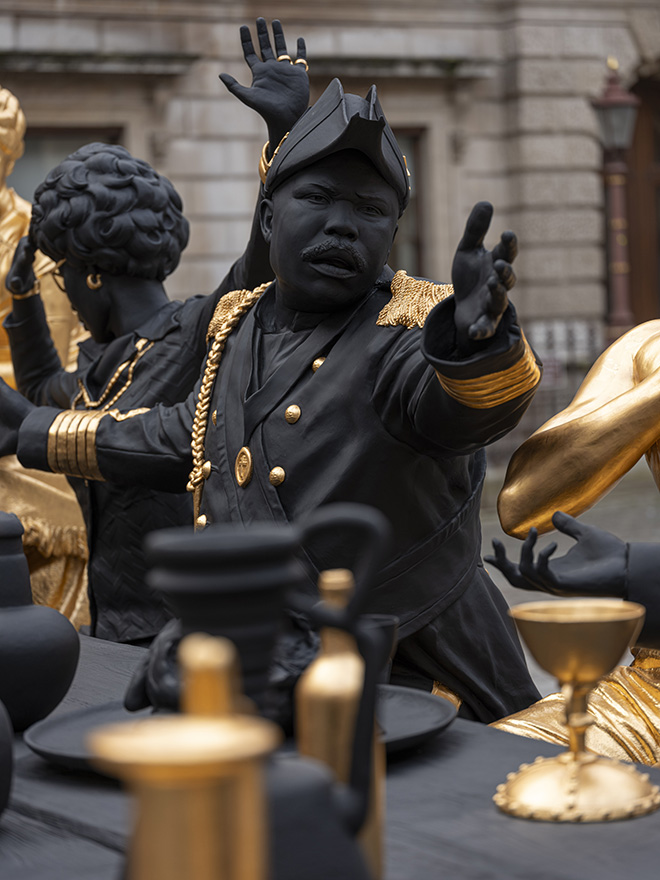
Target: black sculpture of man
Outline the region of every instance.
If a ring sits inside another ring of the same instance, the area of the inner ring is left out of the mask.
[[[480,556],[479,503],[485,468],[484,446],[511,430],[526,409],[540,378],[540,369],[517,324],[506,293],[514,282],[515,236],[506,232],[492,253],[482,247],[493,210],[486,202],[475,206],[452,266],[454,289],[392,272],[386,262],[398,222],[410,196],[406,164],[372,88],[366,100],[345,93],[336,79],[281,143],[270,164],[264,160],[265,194],[261,215],[263,233],[270,246],[277,282],[252,291],[236,291],[221,298],[208,330],[209,352],[198,390],[183,407],[159,408],[125,421],[101,419],[92,438],[81,425],[71,460],[58,456],[57,469],[87,468],[90,476],[180,490],[188,481],[192,425],[193,468],[188,482],[195,496],[197,523],[301,520],[318,506],[335,501],[360,501],[379,507],[392,523],[394,539],[371,600],[371,611],[397,614],[401,621],[395,669],[400,678],[430,689],[434,679],[460,696],[466,715],[488,721],[529,704],[537,697],[503,599],[482,568]],[[32,467],[49,468],[66,427],[66,414],[44,407],[24,415],[3,388],[4,447],[17,447],[20,460]],[[334,564],[346,545],[306,547],[312,571]]]
[[[245,253],[236,261],[213,295],[192,297],[184,302],[169,300],[162,282],[175,268],[188,239],[188,224],[182,213],[182,202],[171,183],[122,147],[91,143],[72,154],[50,172],[36,191],[29,238],[22,241],[9,277],[17,288],[5,326],[10,340],[18,388],[33,404],[73,408],[82,413],[126,412],[184,400],[194,387],[206,354],[205,332],[219,298],[238,286],[255,285],[272,275],[266,246],[256,219]],[[192,501],[188,493],[177,494],[124,481],[88,481],[75,472],[69,475],[85,518],[89,548],[88,585],[92,635],[115,641],[144,643],[154,637],[172,616],[160,594],[148,588],[143,547],[144,536],[154,530],[191,523]],[[229,76],[230,89],[267,121],[269,137],[277,143],[308,106],[309,86],[305,66],[277,64],[264,18],[257,20],[257,29],[263,60],[255,53],[248,27],[240,28],[244,53],[253,75],[251,88],[237,87]],[[55,259],[69,299],[93,337],[81,345],[76,372],[65,371],[53,345],[31,269],[36,245]],[[277,52],[287,51],[282,26],[275,20],[272,31]],[[297,48],[304,58],[305,46],[301,39]]]

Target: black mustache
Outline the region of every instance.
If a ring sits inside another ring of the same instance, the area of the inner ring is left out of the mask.
[[[305,248],[301,253],[301,257],[303,261],[311,262],[329,253],[338,256],[346,256],[357,271],[364,271],[366,267],[366,262],[358,250],[348,243],[340,243],[330,240]]]

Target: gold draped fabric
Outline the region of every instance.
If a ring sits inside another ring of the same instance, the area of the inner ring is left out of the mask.
[[[639,648],[635,650],[635,659],[631,665],[618,667],[610,674],[601,680],[589,697],[589,710],[596,722],[586,732],[586,746],[590,751],[616,759],[651,765],[660,763],[660,651]],[[489,725],[500,730],[568,747],[568,738],[565,720],[564,697],[555,692],[526,709]]]
[[[23,541],[30,569],[34,602],[52,606],[66,614],[77,627],[89,621],[86,572],[87,546],[85,527],[75,495],[63,476],[24,469],[13,455],[0,459],[0,509],[15,513],[21,520],[25,529]],[[10,189],[4,189],[0,194],[0,376],[14,387],[14,379],[7,335],[1,324],[12,309],[10,296],[4,285],[19,239],[27,234],[32,206]],[[77,344],[85,335],[65,295],[58,288],[52,276],[53,262],[43,254],[37,253],[34,268],[41,285],[41,293],[54,343],[63,362],[71,368],[77,360]]]

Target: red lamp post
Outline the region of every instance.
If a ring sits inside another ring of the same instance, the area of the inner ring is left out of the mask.
[[[627,165],[626,155],[632,140],[639,99],[621,86],[617,59],[608,58],[609,74],[602,94],[591,101],[599,122],[603,152],[603,169],[606,197],[606,211],[608,242],[608,280],[609,284],[608,335],[611,342],[635,324],[630,304],[628,229],[626,202]]]

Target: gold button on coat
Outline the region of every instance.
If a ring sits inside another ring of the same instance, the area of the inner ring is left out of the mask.
[[[212,464],[210,460],[204,462],[202,469],[203,478],[208,479],[211,473],[212,469]]]
[[[297,405],[293,404],[286,408],[285,414],[285,418],[288,424],[292,424],[296,423],[299,419],[301,415],[301,408]]]
[[[269,479],[270,483],[274,486],[278,486],[284,482],[285,478],[285,470],[281,467],[277,466],[272,469],[269,474]]]
[[[206,515],[202,514],[201,515],[197,517],[196,524],[197,529],[202,529],[206,527],[207,523],[207,519]]]
[[[325,357],[322,356],[317,358],[313,361],[312,368],[312,369],[315,373],[319,368],[325,361]]]
[[[235,464],[235,474],[236,480],[239,486],[245,486],[250,482],[253,471],[253,462],[251,453],[248,447],[244,446],[239,451],[236,457]]]

